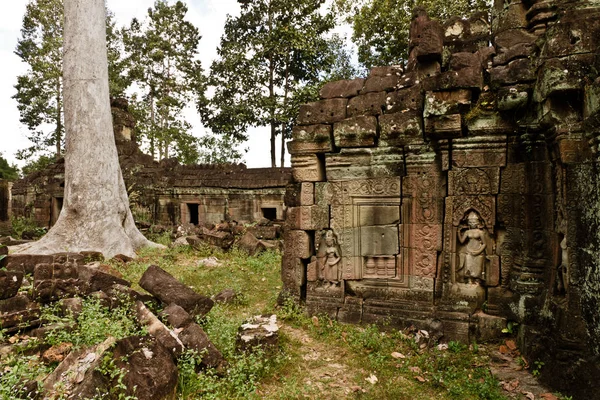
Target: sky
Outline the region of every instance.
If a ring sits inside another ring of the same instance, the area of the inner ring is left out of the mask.
[[[28,0],[11,0],[4,3],[0,15],[0,58],[2,62],[0,69],[0,111],[1,121],[0,142],[0,152],[11,164],[15,163],[22,167],[23,162],[15,159],[15,152],[30,145],[25,136],[27,128],[19,122],[19,114],[16,101],[12,97],[16,92],[14,86],[18,75],[23,74],[27,71],[27,67],[14,53],[19,36],[23,17]],[[208,70],[212,61],[216,56],[216,50],[223,31],[226,14],[237,15],[240,10],[236,0],[187,0],[188,10],[187,18],[200,30],[202,37],[199,47],[199,54],[204,69]],[[242,147],[250,149],[243,159],[249,168],[270,167],[269,132],[267,128],[249,130],[250,140]],[[118,26],[128,25],[133,17],[143,20],[147,14],[148,7],[152,7],[154,0],[107,0],[108,8],[114,12]],[[200,135],[206,132],[202,126],[198,115],[191,107],[185,115],[193,127],[194,134]],[[279,160],[279,145],[277,151],[277,160]],[[285,164],[289,167],[289,155]]]

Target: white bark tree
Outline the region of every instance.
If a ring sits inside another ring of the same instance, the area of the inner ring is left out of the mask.
[[[43,238],[36,242],[16,249],[16,253],[41,254],[51,254],[59,252],[99,251],[106,257],[122,254],[133,257],[137,248],[153,244],[138,231],[129,208],[128,198],[121,171],[114,139],[109,99],[108,70],[107,58],[105,0],[64,0],[64,59],[63,70],[66,143],[65,162],[65,188],[63,208],[57,222]]]

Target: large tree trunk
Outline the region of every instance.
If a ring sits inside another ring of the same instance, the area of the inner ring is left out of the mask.
[[[62,151],[61,147],[62,137],[62,115],[61,92],[61,84],[60,79],[57,79],[57,83],[56,106],[56,131],[55,135],[56,145],[56,159],[60,159]]]
[[[136,228],[129,207],[128,198],[122,176],[113,134],[109,97],[105,18],[105,0],[64,0],[64,59],[63,63],[65,126],[66,133],[64,205],[58,221],[44,237],[35,243],[19,248],[17,252],[33,254],[49,254],[67,251],[100,251],[108,258],[118,254],[135,256],[135,249],[152,244]]]

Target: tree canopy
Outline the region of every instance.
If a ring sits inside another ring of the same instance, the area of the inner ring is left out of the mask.
[[[318,82],[329,72],[333,70],[339,53],[329,51],[340,41],[327,34],[334,28],[335,22],[332,12],[321,10],[326,0],[267,0],[247,1],[240,0],[241,14],[236,17],[228,16],[218,51],[218,58],[212,63],[208,84],[214,88],[214,96],[199,106],[203,122],[216,133],[230,137],[237,141],[247,140],[247,131],[250,126],[265,126],[270,128],[270,143],[271,165],[276,166],[275,144],[277,135],[281,135],[282,144],[289,135],[292,123],[297,113],[298,104],[307,100],[306,95],[313,92],[304,89]],[[282,165],[285,149],[282,145],[281,161]]]
[[[17,77],[16,89],[17,93],[13,96],[17,101],[20,114],[20,120],[29,130],[27,137],[34,145],[17,153],[19,159],[33,159],[40,153],[52,152],[56,158],[61,156],[64,143],[63,79],[62,75],[63,55],[63,37],[64,15],[62,0],[32,0],[27,4],[20,36],[15,52],[28,66],[28,72]],[[110,60],[111,94],[115,96],[123,94],[129,83],[123,72],[124,66],[120,58],[120,38],[117,33],[111,12],[107,10],[107,40]]]
[[[135,18],[124,32],[124,41],[130,77],[141,89],[141,94],[133,97],[132,108],[137,117],[138,135],[149,140],[151,155],[160,158],[176,157],[185,164],[198,161],[198,140],[190,132],[191,125],[181,116],[184,109],[199,94],[204,92],[205,83],[200,62],[197,58],[198,54],[198,45],[201,38],[199,31],[192,23],[185,19],[188,8],[183,2],[177,1],[171,5],[165,0],[157,0],[153,8],[149,8],[146,20],[141,22]]]
[[[19,178],[19,172],[17,167],[13,165],[9,165],[8,161],[3,157],[1,153],[0,154],[0,179],[11,180],[15,180]]]
[[[346,21],[352,25],[353,30],[352,39],[357,46],[359,62],[366,68],[403,63],[407,59],[408,55],[409,28],[413,9],[420,6],[426,9],[430,17],[443,20],[455,15],[466,17],[476,12],[489,9],[489,0],[358,0],[335,0],[336,8],[340,14],[345,15]]]
[[[27,126],[30,132],[27,137],[33,144],[30,148],[20,151],[17,156],[22,159],[27,158],[37,152],[53,148],[57,158],[61,155],[64,140],[63,109],[62,92],[63,88],[62,75],[63,15],[63,0],[33,0],[27,4],[20,36],[15,52],[30,68],[24,75],[18,76],[16,85],[17,93],[13,96],[17,101],[20,114],[20,122]]]

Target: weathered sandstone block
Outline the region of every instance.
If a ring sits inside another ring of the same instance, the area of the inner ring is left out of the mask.
[[[375,145],[377,137],[377,119],[373,116],[357,116],[359,117],[350,118],[334,124],[334,138],[336,146],[341,147],[367,147]]]
[[[325,100],[322,100],[300,106],[297,122],[300,125],[309,125],[338,122],[346,118],[346,108],[348,101],[345,99],[329,99]]]

